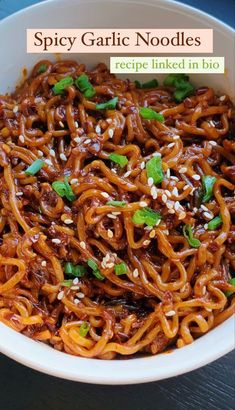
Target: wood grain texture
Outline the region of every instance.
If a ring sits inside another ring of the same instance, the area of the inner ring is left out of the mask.
[[[205,367],[185,375],[157,382],[131,386],[98,386],[67,381],[44,375],[18,364],[2,355],[0,359],[0,409],[5,410],[104,410],[233,410],[235,406],[235,351]]]
[[[185,375],[158,382],[141,385],[127,386],[98,386],[67,381],[48,376],[29,369],[13,361],[2,355],[0,357],[0,410],[7,410],[235,410],[235,351],[223,358],[203,368]],[[183,2],[199,8],[209,13],[233,26],[235,22],[235,0],[181,0]],[[44,0],[0,0],[0,20],[10,14],[31,4],[37,3]]]

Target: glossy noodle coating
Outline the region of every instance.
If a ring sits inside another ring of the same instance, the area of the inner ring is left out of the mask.
[[[87,71],[85,66],[74,61],[60,61],[55,63],[45,60],[37,63],[28,79],[11,95],[0,95],[0,321],[31,338],[45,342],[57,349],[78,356],[112,359],[120,355],[153,354],[188,344],[225,320],[234,313],[235,269],[235,200],[234,196],[235,170],[234,109],[228,95],[216,96],[214,89],[202,86],[191,95],[179,97],[171,80],[158,87],[156,80],[145,86],[112,76],[104,64],[100,64],[92,71]],[[193,86],[187,88],[191,94]]]

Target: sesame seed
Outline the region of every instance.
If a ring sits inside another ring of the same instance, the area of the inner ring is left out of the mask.
[[[18,196],[22,196],[23,194],[23,192],[16,192],[16,194],[14,195]]]
[[[206,286],[203,286],[202,291],[202,295],[205,295],[206,293]]]
[[[110,170],[116,174],[117,172],[117,170],[113,168],[113,169]]]
[[[70,289],[73,290],[78,290],[81,288],[78,286],[71,286]]]
[[[182,174],[187,172],[187,168],[185,167],[183,167],[179,169],[179,173],[181,173]]]
[[[186,213],[183,211],[182,213],[181,211],[178,217],[179,220],[181,220],[185,218],[186,217]]]
[[[112,262],[108,262],[110,263],[106,263],[106,267],[109,268],[113,268],[114,267],[114,263]]]
[[[153,199],[156,199],[158,195],[158,192],[156,187],[154,186],[152,186],[150,192]]]
[[[169,230],[167,229],[161,231],[166,235],[169,235]]]
[[[77,178],[73,178],[72,180],[71,178],[70,184],[73,185],[78,183],[78,179]]]
[[[133,273],[133,277],[136,278],[138,277],[139,273],[138,269],[136,269],[138,268],[134,269]]]
[[[73,280],[73,284],[76,285],[79,283],[79,279],[77,277]]]
[[[145,167],[145,162],[143,160],[140,165],[140,169],[142,169],[142,171]]]
[[[52,242],[56,244],[60,244],[61,242],[61,240],[57,238],[53,238],[55,239],[52,239]]]
[[[175,142],[173,142],[167,145],[169,146],[166,147],[171,148],[175,146]]]
[[[183,188],[183,190],[185,190],[189,188],[190,187],[187,183]]]
[[[170,169],[168,168],[166,172],[166,177],[169,178],[170,178]]]
[[[175,135],[174,137],[173,135],[173,140],[177,140],[181,138],[177,135]]]
[[[147,226],[143,228],[145,229],[144,230],[148,232],[150,232],[152,230],[152,226]]]
[[[167,196],[168,195],[164,194],[162,196],[162,200],[165,204],[167,201]]]
[[[41,157],[43,157],[43,152],[40,150],[38,150],[38,155]]]
[[[143,243],[144,246],[148,246],[150,243],[150,241],[149,240],[145,240]]]
[[[49,152],[51,156],[55,157],[55,151],[52,149],[51,148]]]
[[[25,141],[25,137],[23,135],[19,135],[19,141],[22,143],[26,142]]]
[[[127,177],[131,174],[131,171],[128,171],[122,176]]]
[[[149,187],[150,186],[151,187],[153,185],[154,181],[152,177],[149,177],[147,181]]]
[[[143,208],[149,205],[144,201],[140,201],[139,206]]]
[[[180,204],[179,201],[176,201],[174,207],[174,208],[176,211],[180,208]]]
[[[112,215],[117,216],[115,215],[120,215],[122,213],[118,211],[114,211],[116,212],[112,212]]]
[[[174,214],[175,212],[176,211],[172,208],[173,209],[169,209],[168,213],[170,214]]]
[[[208,312],[212,312],[212,309],[205,307],[205,310]]]
[[[116,216],[111,213],[112,214],[108,213],[110,214],[107,214],[107,218],[108,217],[111,219],[117,219]]]
[[[65,154],[61,153],[60,155],[60,159],[63,161],[67,161],[67,156],[66,158]]]
[[[200,180],[201,177],[199,176],[201,175],[195,174],[191,177],[195,180]]]
[[[86,249],[86,244],[83,240],[82,242],[81,240],[80,245],[82,249]]]
[[[62,121],[59,121],[59,124],[61,128],[64,128],[64,125]]]
[[[88,145],[91,141],[91,139],[87,139],[84,141],[84,145]]]
[[[41,263],[41,266],[46,267],[47,263],[44,259]]]
[[[172,193],[174,196],[178,196],[179,192],[178,194],[178,190],[177,187],[174,187],[172,191]]]
[[[210,143],[209,144],[213,146],[216,146],[217,144],[217,142],[212,140],[208,142]]]
[[[74,140],[76,143],[80,143],[81,139],[80,137],[75,137]]]
[[[72,224],[73,222],[73,220],[68,218],[69,219],[65,219],[64,222],[66,225]]]
[[[158,219],[155,225],[156,226],[158,226],[160,224],[161,220],[159,219]]]
[[[58,301],[59,300],[62,300],[64,296],[64,291],[60,291],[57,296]]]
[[[198,208],[194,207],[193,210],[195,214],[198,210]]]
[[[205,211],[208,211],[208,208],[204,205],[202,203],[200,208]]]
[[[186,290],[186,286],[185,285],[180,289],[180,293],[182,293]]]
[[[107,118],[106,121],[109,125],[110,124],[112,123],[112,119],[111,118]]]
[[[17,113],[18,111],[18,106],[15,106],[13,109],[13,113]]]
[[[224,95],[219,98],[220,101],[224,101],[226,99],[226,95]]]
[[[174,316],[176,313],[174,310],[172,310],[168,311],[166,314],[165,312],[165,316],[170,317]]]
[[[114,132],[114,130],[113,129],[109,129],[108,132],[110,138],[113,138]]]
[[[95,131],[97,134],[101,134],[101,128],[99,124],[95,127]]]
[[[44,162],[48,165],[51,166],[52,166],[52,164],[51,160],[47,159],[46,158]]]
[[[204,224],[204,229],[207,230],[208,228],[208,224],[206,224],[208,223]]]
[[[74,300],[74,304],[76,304],[76,305],[80,303],[80,300],[75,298]]]
[[[109,194],[105,192],[101,192],[101,194],[104,198],[108,199],[106,198],[109,198]]]
[[[149,234],[150,239],[151,238],[154,238],[155,236],[155,230],[151,230]]]
[[[80,292],[79,292],[75,294],[77,295],[76,296],[81,299],[85,297],[84,293]]]
[[[171,176],[171,179],[174,180],[178,182],[179,180],[179,178],[175,176]]]
[[[161,157],[161,153],[157,152],[156,152],[152,154],[154,155],[152,156],[157,157]]]
[[[75,124],[75,128],[78,128],[79,126],[77,121],[75,121],[74,124]]]
[[[167,201],[166,203],[166,207],[169,209],[173,209],[175,203],[172,201]]]
[[[212,119],[211,121],[210,119],[209,124],[213,127],[215,127],[215,125]]]
[[[165,190],[166,195],[169,197],[171,197],[171,192],[169,190]]]
[[[108,238],[113,238],[113,234],[112,230],[108,229],[107,234]]]
[[[208,212],[204,212],[203,214],[205,218],[210,219],[211,219],[215,216],[214,215]]]

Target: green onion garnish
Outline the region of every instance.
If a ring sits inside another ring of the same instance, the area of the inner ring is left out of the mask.
[[[194,91],[194,86],[188,81],[189,77],[184,74],[169,74],[165,79],[163,83],[166,86],[173,86],[176,88],[173,95],[176,101],[178,102],[182,102],[187,96],[191,95]]]
[[[79,330],[79,335],[82,337],[86,337],[87,334],[89,330],[89,324],[87,322],[83,322],[80,327]]]
[[[197,238],[193,237],[193,233],[191,225],[187,224],[185,226],[184,224],[183,231],[184,237],[186,238],[190,246],[194,247],[195,248],[199,247],[201,244],[201,243]]]
[[[127,270],[127,265],[123,262],[119,264],[115,264],[114,271],[115,269],[115,273],[117,276],[121,275],[126,274]]]
[[[128,162],[128,158],[125,156],[118,154],[114,153],[112,153],[109,155],[109,159],[114,162],[121,166],[121,168],[125,167],[126,166]]]
[[[92,98],[96,93],[95,89],[94,88],[90,82],[88,77],[86,74],[82,74],[75,80],[75,84],[77,87],[86,98]]]
[[[161,221],[161,215],[157,212],[153,210],[150,208],[147,207],[136,211],[135,212],[132,218],[132,221],[136,224],[145,224],[149,226],[155,226],[160,219]]]
[[[70,76],[68,76],[62,79],[54,85],[53,89],[52,87],[54,93],[57,95],[59,94],[63,94],[64,90],[68,87],[72,85],[73,85],[74,81],[72,77]]]
[[[208,230],[214,230],[218,228],[222,223],[222,219],[220,215],[217,216],[210,221],[207,225],[208,226]]]
[[[76,198],[75,194],[73,192],[71,187],[68,182],[68,177],[65,177],[64,179],[64,183],[63,181],[55,181],[52,183],[52,187],[55,192],[61,197],[65,197],[70,201],[74,201]]]
[[[202,202],[207,202],[212,198],[213,194],[213,188],[214,184],[216,181],[216,177],[210,176],[212,175],[204,175],[202,178]]]
[[[73,285],[73,280],[65,280],[61,282],[62,287],[63,286],[70,287]]]
[[[127,204],[126,203],[125,201],[116,201],[113,200],[109,201],[105,204],[108,205],[119,207],[123,207]]]
[[[230,296],[235,292],[233,291],[226,291],[225,294],[228,298]],[[230,279],[229,283],[234,286],[235,286],[235,278],[231,278],[233,279]]]
[[[74,265],[74,264],[70,262],[66,262],[64,266],[64,271],[66,275],[74,277],[82,277],[84,276],[86,272],[86,268],[82,265]]]
[[[45,64],[41,64],[38,69],[38,74],[40,74],[44,73],[47,69],[47,65]]]
[[[164,116],[162,114],[158,113],[152,109],[147,107],[141,107],[139,111],[140,115],[143,119],[152,120],[152,119],[156,120],[160,122],[164,122]]]
[[[99,280],[104,280],[105,278],[101,273],[99,269],[98,270],[98,266],[94,260],[90,259],[88,259],[87,263],[88,265],[92,270],[93,275]]]
[[[40,171],[43,166],[44,166],[45,162],[43,160],[39,159],[35,160],[25,171],[25,174],[30,175],[34,175],[39,171]]]
[[[148,162],[147,160],[146,167],[147,177],[149,178],[153,178],[154,184],[158,184],[163,181],[164,177],[163,171],[162,168],[162,162],[161,157],[157,156],[158,157],[152,157]]]
[[[115,97],[110,100],[106,102],[102,103],[96,104],[96,109],[99,110],[111,109],[115,109],[116,105],[118,101],[118,97]]]
[[[136,88],[141,89],[146,89],[153,88],[158,86],[158,81],[155,79],[153,79],[147,82],[143,83],[142,83],[139,81],[135,81]]]

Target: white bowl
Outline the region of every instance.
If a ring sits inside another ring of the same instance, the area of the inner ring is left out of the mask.
[[[226,75],[192,75],[193,82],[197,85],[212,85],[217,91],[231,93],[234,89],[234,31],[223,23],[199,11],[179,3],[165,0],[129,0],[125,1],[107,0],[48,0],[21,11],[0,22],[0,31],[1,53],[4,58],[1,65],[0,76],[0,93],[12,90],[19,79],[19,71],[26,66],[29,70],[37,60],[44,57],[40,55],[26,54],[26,28],[103,28],[107,27],[124,28],[214,28],[214,56],[225,56]],[[163,379],[190,371],[202,366],[220,357],[233,349],[235,330],[234,318],[231,318],[190,345],[176,350],[171,353],[127,360],[117,360],[107,361],[75,357],[57,351],[42,343],[36,342],[12,330],[0,323],[0,350],[8,356],[30,367],[55,376],[78,381],[101,384],[127,384],[140,383]],[[109,55],[92,54],[87,55],[71,55],[91,66],[101,61],[109,63]],[[45,57],[54,59],[53,54]],[[68,54],[62,57],[71,58]]]

